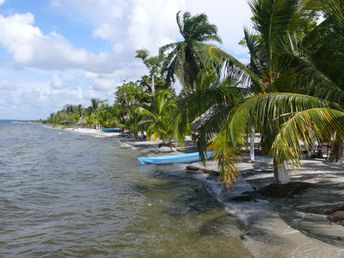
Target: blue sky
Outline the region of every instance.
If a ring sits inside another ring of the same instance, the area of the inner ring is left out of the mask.
[[[247,61],[247,50],[237,44],[243,36],[243,26],[249,26],[251,14],[246,0],[126,0],[48,0],[44,1],[32,0],[0,0],[0,119],[33,119],[46,118],[50,113],[62,108],[66,103],[88,105],[92,97],[107,99],[112,103],[115,90],[122,80],[136,80],[146,72],[145,67],[134,57],[136,49],[147,48],[154,56],[160,46],[180,39],[174,16],[178,10],[189,11],[193,14],[206,12],[211,23],[217,24],[223,43],[221,47],[243,61]]]

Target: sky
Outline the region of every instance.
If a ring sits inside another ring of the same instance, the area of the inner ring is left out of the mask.
[[[60,109],[66,104],[81,104],[89,107],[91,97],[107,99],[109,104],[113,103],[116,87],[124,80],[137,80],[148,71],[135,55],[135,50],[144,48],[150,51],[150,55],[157,55],[159,47],[165,44],[181,40],[175,18],[177,11],[188,11],[194,14],[207,13],[210,23],[216,24],[223,43],[220,47],[244,62],[248,61],[247,49],[237,44],[243,37],[243,27],[249,27],[251,14],[246,0],[81,0],[0,0],[0,119],[45,119],[51,113]]]

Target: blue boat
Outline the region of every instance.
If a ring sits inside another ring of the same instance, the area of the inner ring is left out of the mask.
[[[193,152],[195,153],[182,154],[170,156],[150,157],[138,157],[138,161],[142,164],[154,164],[158,165],[173,164],[181,164],[197,162],[201,160],[199,153],[200,152]],[[208,151],[206,157],[206,159],[210,159],[213,155],[213,151]]]
[[[124,130],[120,128],[106,128],[102,127],[101,129],[100,127],[100,131],[101,131],[105,133],[110,133],[121,132]]]

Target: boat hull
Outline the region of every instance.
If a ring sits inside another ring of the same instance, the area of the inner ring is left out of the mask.
[[[201,159],[199,152],[193,152],[195,153],[182,154],[170,156],[150,157],[138,157],[138,161],[142,164],[154,164],[158,165],[177,164],[184,164],[196,162],[200,161]],[[209,159],[213,156],[213,152],[209,151],[208,151],[205,159]]]
[[[110,133],[121,132],[124,130],[120,128],[102,128],[99,130],[105,133]]]

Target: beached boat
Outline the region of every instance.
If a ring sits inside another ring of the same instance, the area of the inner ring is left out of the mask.
[[[101,129],[100,127],[100,131],[101,131],[105,133],[110,133],[121,132],[124,130],[120,128],[106,128],[102,127]]]
[[[170,164],[177,164],[190,163],[197,162],[201,160],[199,153],[200,152],[193,152],[195,153],[182,154],[169,156],[149,157],[138,157],[139,162],[142,164],[155,164],[159,165]],[[208,151],[205,159],[209,159],[213,156],[213,152],[209,151]]]

